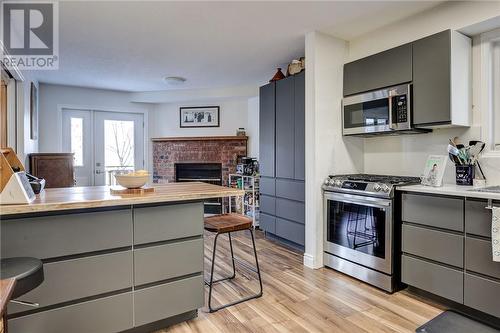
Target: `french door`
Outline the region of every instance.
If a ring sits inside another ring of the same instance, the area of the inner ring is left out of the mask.
[[[71,109],[63,109],[63,149],[74,153],[75,176],[77,186],[88,186],[111,185],[115,184],[113,174],[118,171],[144,169],[144,127],[142,114]]]

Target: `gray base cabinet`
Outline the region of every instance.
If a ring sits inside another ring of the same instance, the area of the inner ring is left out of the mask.
[[[203,265],[203,202],[145,206],[130,206],[120,209],[45,216],[35,215],[19,218],[1,219],[2,258],[14,256],[32,256],[44,260],[45,281],[38,287],[19,299],[39,303],[40,307],[35,310],[22,305],[11,303],[8,308],[10,333],[109,333],[133,330],[147,324],[192,312],[203,306],[204,300]]]
[[[410,193],[402,193],[402,282],[496,317],[500,317],[500,263],[492,261],[491,226],[492,217],[491,211],[486,209],[487,204],[485,200],[472,199],[460,197],[447,197]]]
[[[260,228],[269,233],[295,245],[300,248],[304,246],[305,200],[305,190],[304,185],[305,169],[305,71],[276,82],[270,83],[260,88],[260,122],[261,126],[260,145],[261,185]]]

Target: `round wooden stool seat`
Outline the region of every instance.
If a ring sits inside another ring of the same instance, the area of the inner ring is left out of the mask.
[[[1,279],[5,279],[12,278],[16,280],[16,282],[12,296],[13,299],[21,296],[36,288],[43,282],[44,278],[43,264],[39,259],[27,257],[15,257],[13,258],[9,258],[1,259],[1,264],[0,275]]]
[[[253,223],[252,219],[240,214],[232,213],[224,214],[207,217],[204,220],[204,226],[205,230],[212,232],[221,233],[233,232],[242,230],[246,230],[251,228]]]

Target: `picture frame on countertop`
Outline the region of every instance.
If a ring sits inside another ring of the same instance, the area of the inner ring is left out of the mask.
[[[430,155],[427,159],[421,179],[421,184],[427,186],[440,187],[443,183],[443,179],[446,167],[447,159],[448,157],[445,155]]]
[[[220,106],[198,106],[196,107],[180,107],[180,128],[192,128],[215,127],[220,127]]]

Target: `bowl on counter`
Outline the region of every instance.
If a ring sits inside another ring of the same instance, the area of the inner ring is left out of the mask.
[[[150,174],[146,172],[133,172],[131,173],[118,173],[114,175],[117,183],[122,186],[126,188],[132,189],[144,187],[143,186],[148,182]]]

